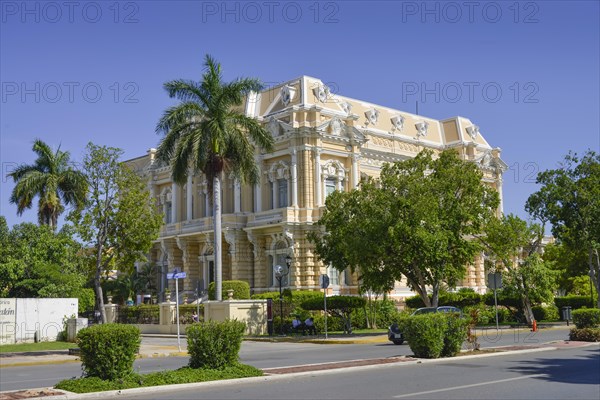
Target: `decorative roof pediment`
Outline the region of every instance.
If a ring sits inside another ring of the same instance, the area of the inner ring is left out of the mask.
[[[367,141],[367,139],[364,134],[354,127],[348,126],[344,121],[337,117],[333,117],[333,118],[324,122],[316,128],[318,133],[322,135],[324,134],[333,137],[337,137],[343,139],[348,139],[352,143],[363,143]]]
[[[488,150],[480,156],[473,161],[479,166],[484,169],[493,170],[499,170],[504,173],[508,169],[508,165],[498,157],[495,157],[492,150]]]

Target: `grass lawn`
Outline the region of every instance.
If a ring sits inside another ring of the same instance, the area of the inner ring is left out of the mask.
[[[73,348],[77,347],[76,343],[65,342],[39,342],[37,343],[28,343],[12,344],[0,345],[0,353],[19,352],[30,352],[52,350],[61,350]]]
[[[263,375],[262,371],[252,366],[241,364],[234,364],[218,370],[212,369],[195,369],[187,367],[183,367],[177,370],[171,370],[156,372],[145,374],[137,374],[133,373],[117,381],[109,381],[94,377],[81,378],[64,380],[55,385],[55,388],[69,391],[77,393],[84,393],[113,390],[118,390],[143,387],[177,384],[202,382],[260,376]]]

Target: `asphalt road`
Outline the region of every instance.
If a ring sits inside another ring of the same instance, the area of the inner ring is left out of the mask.
[[[243,341],[239,361],[260,368],[273,368],[326,362],[388,357],[412,354],[408,345],[394,345],[390,342],[371,344],[322,344],[275,342],[261,342]],[[65,363],[61,364],[4,368],[0,369],[0,391],[5,391],[53,386],[60,380],[81,376],[81,365],[77,363]],[[484,334],[479,333],[479,340],[483,347],[490,347],[520,344],[533,344],[566,339],[569,331],[564,329],[545,329],[535,333],[523,330],[503,330],[498,337],[494,329]],[[160,357],[137,359],[134,368],[140,373],[144,373],[178,368],[187,364],[189,357]],[[142,337],[144,343],[155,345],[176,346],[176,339],[172,338]]]
[[[250,383],[231,382],[182,390],[171,390],[166,393],[146,393],[133,396],[118,396],[124,399],[297,399],[422,399],[595,399],[600,399],[600,350],[597,346],[574,349],[563,349],[533,353],[526,353],[489,357],[466,357],[462,359],[447,359],[415,364],[388,365],[358,370],[342,370],[312,373],[299,376],[290,376]]]

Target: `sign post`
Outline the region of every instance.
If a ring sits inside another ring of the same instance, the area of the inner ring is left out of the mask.
[[[324,291],[324,300],[325,322],[325,336],[326,340],[328,338],[327,327],[327,300],[326,302],[327,296],[327,289],[329,285],[329,278],[327,274],[322,274],[319,279],[320,287],[325,290]]]
[[[489,273],[487,277],[488,285],[489,288],[493,289],[494,293],[495,316],[496,322],[496,327],[498,331],[499,327],[498,319],[497,298],[497,289],[502,288],[502,277],[501,273],[498,272],[494,273]]]
[[[186,272],[179,272],[176,268],[173,273],[167,274],[167,279],[175,279],[176,295],[176,317],[177,331],[177,335],[178,351],[181,352],[180,337],[180,331],[179,310],[179,306],[178,283],[179,278],[186,278]]]

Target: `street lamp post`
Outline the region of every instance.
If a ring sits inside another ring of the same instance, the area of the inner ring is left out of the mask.
[[[288,270],[284,272],[283,266],[276,265],[275,270],[275,278],[277,279],[279,286],[279,294],[280,316],[280,333],[283,337],[284,333],[283,320],[283,309],[282,286],[282,282],[285,277],[289,275],[291,266],[292,259],[290,255],[287,255],[285,259],[286,265]]]

